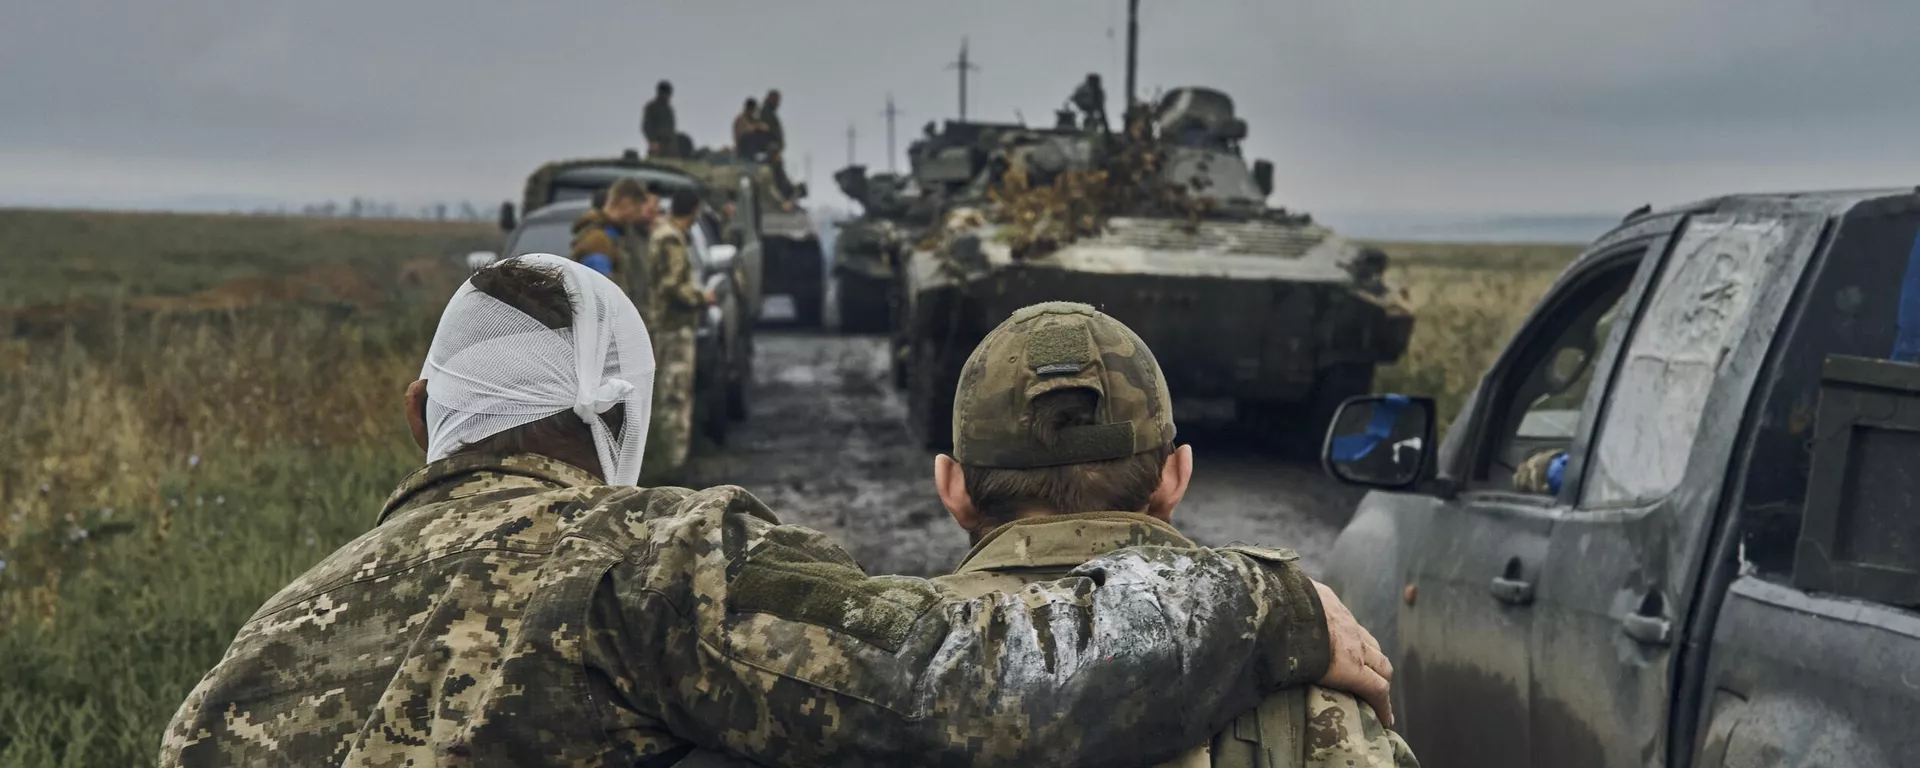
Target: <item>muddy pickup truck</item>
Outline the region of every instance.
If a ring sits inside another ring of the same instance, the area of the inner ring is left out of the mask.
[[[1426,766],[1892,766],[1920,764],[1920,365],[1920,195],[1913,190],[1731,196],[1658,212],[1638,211],[1588,249],[1557,279],[1435,447],[1433,401],[1401,394],[1351,398],[1336,415],[1322,453],[1328,473],[1372,488],[1338,539],[1323,577],[1380,639],[1396,665],[1395,710],[1403,734]]]

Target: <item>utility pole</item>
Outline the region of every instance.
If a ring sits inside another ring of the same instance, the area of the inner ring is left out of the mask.
[[[1125,85],[1126,89],[1126,102],[1123,114],[1130,114],[1135,102],[1138,40],[1138,27],[1137,16],[1139,0],[1128,0],[1127,52]]]
[[[856,130],[854,125],[850,122],[847,128],[846,134],[847,142],[847,166],[855,165],[855,148]]]
[[[967,83],[969,71],[977,71],[979,67],[969,62],[967,38],[963,37],[963,42],[957,61],[948,65],[947,69],[957,69],[959,78],[959,119],[965,121],[967,113],[967,96],[968,92]]]
[[[896,108],[893,98],[889,92],[887,97],[886,109],[880,114],[886,118],[887,126],[887,166],[889,172],[896,172],[896,153],[895,134],[896,117],[905,113]]]

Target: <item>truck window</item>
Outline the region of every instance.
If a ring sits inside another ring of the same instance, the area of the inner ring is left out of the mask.
[[[1495,392],[1494,421],[1488,425],[1489,440],[1482,471],[1477,474],[1476,487],[1502,491],[1535,492],[1514,485],[1514,471],[1531,456],[1568,451],[1587,405],[1594,363],[1606,341],[1608,330],[1644,254],[1643,250],[1614,259],[1581,287],[1560,297],[1552,309],[1544,314],[1543,330],[1509,369]]]
[[[1762,376],[1771,383],[1755,396],[1764,398],[1750,437],[1752,448],[1745,465],[1738,498],[1745,557],[1761,576],[1782,576],[1790,571],[1807,491],[1811,440],[1823,362],[1827,356],[1888,357],[1895,349],[1899,309],[1906,297],[1902,290],[1916,238],[1916,220],[1909,212],[1887,215],[1851,217],[1831,232],[1831,244],[1812,262],[1798,306],[1783,323],[1773,370]]]
[[[1583,486],[1582,507],[1634,506],[1659,500],[1674,490],[1683,479],[1703,406],[1726,353],[1744,330],[1770,255],[1779,251],[1790,230],[1778,221],[1738,221],[1727,215],[1693,219],[1673,249],[1650,299],[1622,354],[1602,416]]]

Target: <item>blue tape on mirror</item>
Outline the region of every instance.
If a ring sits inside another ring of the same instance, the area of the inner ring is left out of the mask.
[[[1334,438],[1330,447],[1330,457],[1334,462],[1345,463],[1355,462],[1364,458],[1389,437],[1400,414],[1411,400],[1404,395],[1387,395],[1374,402],[1374,410],[1365,431],[1359,434],[1340,436]]]

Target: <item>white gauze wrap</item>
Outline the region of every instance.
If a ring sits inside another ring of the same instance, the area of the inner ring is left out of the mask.
[[[554,330],[513,307],[473,288],[471,281],[462,284],[445,307],[420,376],[427,381],[428,462],[441,460],[460,447],[570,409],[590,427],[606,483],[629,486],[637,484],[650,416],[655,363],[648,332],[635,306],[609,278],[579,263],[551,254],[528,254],[505,260],[560,270],[573,307],[572,327]],[[601,415],[617,404],[624,405],[623,427],[617,440]]]

